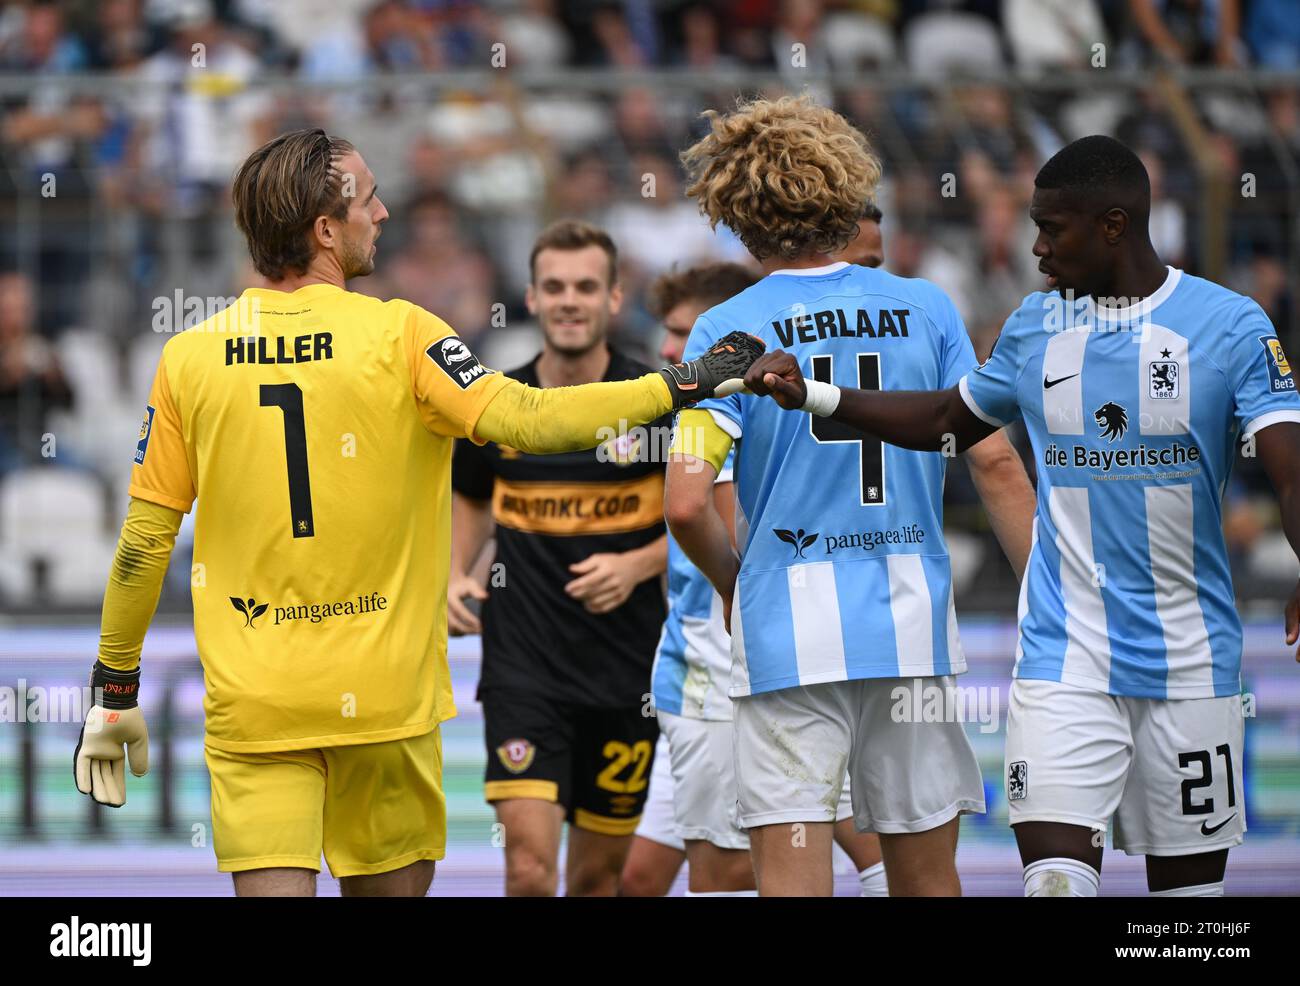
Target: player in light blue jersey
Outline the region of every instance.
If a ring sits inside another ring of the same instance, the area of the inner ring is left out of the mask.
[[[796,359],[774,354],[746,378],[752,390],[841,422],[908,448],[934,448],[951,435],[964,447],[1011,420],[1023,419],[1039,463],[1035,543],[1019,602],[1020,631],[1007,737],[1007,795],[1030,896],[1097,894],[1105,829],[1113,818],[1115,847],[1146,857],[1149,890],[1166,896],[1222,895],[1228,848],[1241,842],[1246,825],[1242,780],[1241,635],[1221,528],[1221,498],[1240,435],[1247,454],[1258,455],[1279,496],[1283,526],[1291,545],[1300,551],[1300,405],[1295,374],[1266,315],[1252,300],[1161,263],[1148,238],[1150,181],[1138,157],[1111,137],[1093,136],[1068,144],[1038,172],[1030,213],[1039,230],[1033,249],[1053,293],[1032,293],[1008,321],[987,363],[938,393],[878,394],[802,382]],[[1286,642],[1300,640],[1299,585],[1284,609]]]
[[[685,856],[690,858],[689,895],[755,894],[748,835],[739,825],[732,745],[732,702],[728,694],[731,666],[730,642],[724,624],[721,597],[670,536],[668,544],[668,611],[652,672],[652,691],[666,752],[652,779],[648,800],[624,873],[626,892],[665,893]],[[671,272],[658,277],[648,292],[649,309],[662,320],[665,332],[659,356],[670,364],[681,361],[691,329],[701,313],[756,282],[756,275],[736,264],[718,263]],[[837,850],[857,874],[863,896],[886,896],[887,887],[878,838],[854,830],[849,786],[842,789],[834,832]],[[842,259],[877,268],[883,261],[879,208],[868,202],[859,221],[859,235]],[[734,529],[733,453],[713,480],[713,505],[729,530]],[[670,829],[665,818],[676,818]]]
[[[669,472],[666,512],[672,534],[717,590],[730,617],[735,764],[741,824],[748,830],[759,891],[765,895],[830,893],[832,823],[847,770],[857,829],[879,833],[891,895],[959,893],[954,858],[959,813],[984,809],[982,779],[960,721],[915,722],[905,699],[916,689],[948,687],[965,666],[956,629],[949,562],[940,516],[946,457],[897,450],[836,423],[783,414],[772,402],[739,395],[708,401],[681,416]],[[710,113],[711,133],[683,155],[703,212],[730,227],[765,268],[761,282],[699,316],[685,351],[701,351],[736,326],[776,346],[794,347],[815,378],[891,389],[946,386],[976,365],[969,338],[949,299],[933,285],[833,259],[856,234],[861,208],[880,176],[864,137],[843,118],[805,98],[749,102],[725,117]],[[1021,565],[1028,551],[1032,492],[1017,456],[1001,436],[979,450],[972,463],[997,533]],[[712,481],[735,444],[737,560],[728,532],[709,505]]]

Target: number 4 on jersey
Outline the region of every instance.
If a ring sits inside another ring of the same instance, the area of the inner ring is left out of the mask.
[[[859,444],[860,472],[860,502],[862,506],[886,504],[883,446],[881,442],[850,426],[826,417],[809,415],[811,435],[820,444],[851,442]],[[880,357],[878,353],[858,353],[856,388],[867,390],[881,390]],[[812,379],[829,384],[834,383],[834,356],[829,354],[811,356]]]

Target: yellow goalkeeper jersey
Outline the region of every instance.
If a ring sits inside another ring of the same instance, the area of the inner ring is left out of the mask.
[[[455,437],[473,437],[479,414],[510,380],[483,367],[445,322],[407,301],[382,302],[329,285],[312,285],[291,293],[253,288],[234,307],[170,340],[163,350],[138,440],[129,494],[186,512],[196,502],[192,583],[195,634],[205,676],[207,743],[234,752],[276,751],[387,741],[423,733],[455,714],[446,659],[446,594],[450,548],[450,465]]]

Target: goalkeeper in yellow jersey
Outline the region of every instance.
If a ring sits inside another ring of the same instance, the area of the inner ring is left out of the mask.
[[[204,571],[192,590],[195,634],[205,679],[205,755],[211,778],[215,853],[239,895],[313,895],[322,852],[345,895],[423,895],[446,848],[439,724],[455,714],[446,660],[452,449],[458,436],[541,454],[594,447],[603,428],[648,422],[678,407],[735,387],[763,344],[737,331],[700,359],[628,380],[540,390],[485,368],[443,320],[403,300],[383,302],[346,291],[345,282],[373,271],[376,241],[387,215],[371,172],[352,144],[316,129],[279,136],[251,154],[234,179],[235,216],[265,286],[247,290],[232,308],[169,340],[161,355],[135,451],[130,504],[106,590],[99,653],[90,677],[96,697],[74,755],[77,787],[104,805],[125,803],[125,763],[138,776],[147,770],[147,733],[138,703],[140,651],[182,517],[197,502],[193,561]]]

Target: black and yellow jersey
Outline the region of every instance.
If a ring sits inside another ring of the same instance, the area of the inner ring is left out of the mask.
[[[660,579],[640,582],[623,605],[607,614],[593,615],[563,590],[575,576],[568,567],[596,553],[629,551],[645,546],[665,533],[663,514],[664,462],[670,418],[664,417],[648,426],[626,429],[590,450],[552,455],[532,455],[492,443],[481,446],[458,440],[453,465],[453,489],[472,499],[491,502],[496,528],[496,554],[483,611],[483,662],[479,690],[522,689],[588,707],[621,707],[641,703],[649,688],[650,669],[666,610]],[[649,368],[612,349],[604,381],[631,379],[646,373]],[[532,386],[540,386],[534,361],[505,375]]]

